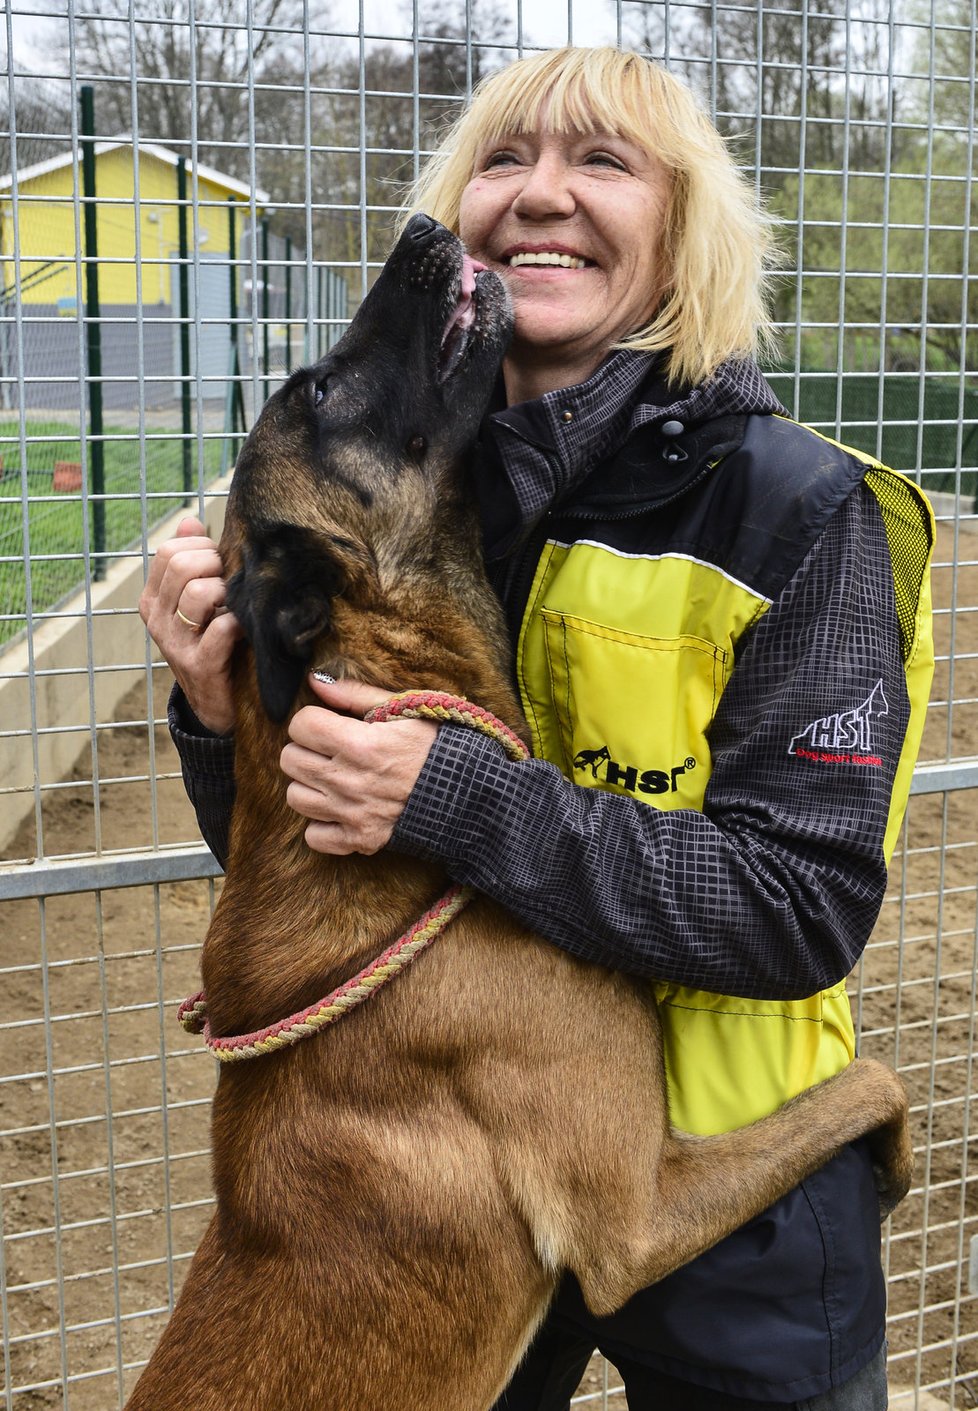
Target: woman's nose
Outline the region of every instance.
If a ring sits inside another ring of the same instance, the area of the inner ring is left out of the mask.
[[[566,162],[555,154],[542,156],[528,170],[527,174],[513,203],[514,214],[528,219],[539,220],[555,217],[567,217],[574,213],[576,204],[572,183],[572,170]]]

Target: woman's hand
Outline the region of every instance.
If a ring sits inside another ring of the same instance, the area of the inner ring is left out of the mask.
[[[324,706],[307,706],[297,711],[289,726],[290,743],[281,751],[280,766],[288,778],[287,803],[301,815],[311,820],[305,832],[306,843],[315,851],[337,855],[354,853],[373,854],[385,846],[424,764],[438,728],[430,721],[409,719],[372,724],[365,724],[362,717],[391,694],[351,680],[326,684],[312,675],[309,682]]]
[[[230,671],[233,648],[243,633],[237,618],[226,609],[223,567],[215,542],[207,536],[204,524],[190,516],[179,523],[176,537],[161,544],[155,553],[138,608],[149,633],[169,665],[194,714],[207,729],[222,735],[233,728],[234,716]]]

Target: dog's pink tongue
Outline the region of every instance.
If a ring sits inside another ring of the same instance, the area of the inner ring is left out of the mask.
[[[476,285],[476,275],[486,269],[485,265],[471,259],[467,254],[463,254],[459,301],[453,313],[443,336],[443,343],[455,329],[465,331],[475,320],[475,309],[472,298]]]
[[[461,278],[461,297],[471,296],[475,289],[475,278],[476,274],[485,270],[487,266],[474,260],[467,254],[463,254]]]

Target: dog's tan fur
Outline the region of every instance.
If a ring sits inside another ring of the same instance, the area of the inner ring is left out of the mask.
[[[129,1403],[129,1411],[322,1411],[485,1411],[504,1386],[565,1269],[573,1270],[593,1311],[603,1315],[763,1210],[850,1140],[874,1128],[884,1209],[906,1192],[911,1164],[904,1091],[896,1075],[877,1063],[861,1060],[759,1124],[725,1136],[696,1140],[669,1132],[656,1010],[643,984],[576,961],[528,933],[502,907],[478,897],[411,970],[334,1028],[275,1056],[222,1068],[214,1109],[216,1213],[192,1265],[173,1318]],[[468,696],[520,729],[497,606],[482,576],[477,547],[442,477],[385,476],[370,510],[348,485],[373,483],[369,459],[353,459],[337,484],[315,476],[291,440],[284,412],[259,428],[267,493],[280,516],[311,528],[345,581],[317,660],[330,670],[395,690],[429,686]],[[315,1000],[367,962],[433,903],[447,882],[439,869],[389,852],[335,859],[308,850],[301,820],[287,805],[277,758],[287,735],[262,710],[246,653],[236,675],[238,792],[227,881],[203,950],[204,979],[216,1033],[248,1032]],[[248,526],[236,521],[233,507],[221,552],[231,573],[240,564]]]

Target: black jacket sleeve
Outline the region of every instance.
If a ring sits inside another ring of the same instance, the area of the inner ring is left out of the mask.
[[[229,845],[230,818],[235,797],[234,744],[232,736],[216,736],[198,721],[179,686],[173,686],[168,705],[168,725],[180,759],[185,788],[196,813],[202,837],[222,868],[226,867]]]
[[[490,894],[548,940],[581,958],[627,972],[725,994],[764,998],[801,998],[840,980],[858,959],[876,919],[886,884],[883,844],[893,780],[909,716],[886,535],[872,494],[861,485],[841,507],[772,606],[745,637],[711,728],[712,771],[702,810],[663,811],[620,794],[576,786],[545,761],[511,764],[491,741],[459,727],[442,728],[390,844],[406,853],[443,860],[452,876]],[[845,761],[794,748],[818,724],[867,700],[879,682],[887,713],[873,715],[871,752]]]

